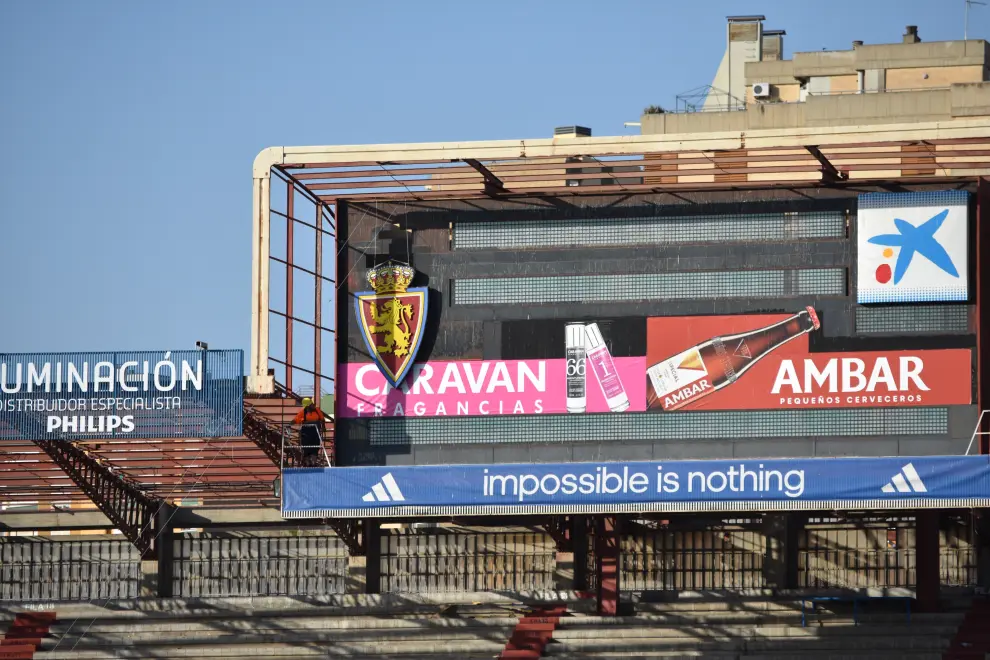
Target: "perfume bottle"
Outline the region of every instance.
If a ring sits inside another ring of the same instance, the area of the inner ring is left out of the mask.
[[[630,404],[624,387],[620,379],[612,357],[605,343],[597,323],[593,323],[585,327],[585,332],[587,359],[596,375],[607,404],[612,412],[620,412],[629,408]]]
[[[585,325],[580,323],[570,323],[565,326],[566,352],[566,408],[568,413],[584,413],[586,409],[586,366]]]

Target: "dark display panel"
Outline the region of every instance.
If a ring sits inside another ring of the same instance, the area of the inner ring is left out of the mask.
[[[339,360],[357,366],[372,362],[353,310],[352,294],[370,289],[364,279],[366,269],[390,259],[409,263],[417,270],[413,286],[429,288],[429,312],[416,363],[567,360],[566,323],[596,323],[613,359],[647,356],[647,318],[791,314],[807,306],[815,309],[822,327],[806,337],[811,353],[956,350],[973,352],[972,304],[862,307],[854,303],[855,248],[848,227],[856,214],[856,194],[791,195],[779,192],[699,194],[691,204],[651,197],[569,198],[566,207],[538,199],[488,203],[489,209],[470,208],[455,202],[391,208],[346,205],[339,221],[341,233],[350,236],[345,259],[339,261],[341,289]],[[968,441],[975,423],[975,408],[956,394],[949,406],[946,401],[907,408],[861,406],[855,409],[748,410],[689,409],[665,416],[630,408],[621,415],[512,414],[511,408],[475,416],[433,417],[402,409],[403,417],[369,415],[358,419],[338,415],[338,455],[347,463],[419,463],[751,456],[869,455],[954,453]],[[970,394],[976,386],[971,358],[968,376]],[[337,387],[347,389],[343,364]],[[467,281],[471,297],[458,295]]]

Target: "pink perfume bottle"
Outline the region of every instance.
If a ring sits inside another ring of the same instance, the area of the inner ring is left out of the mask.
[[[596,375],[607,404],[612,412],[621,412],[629,408],[630,404],[626,392],[617,372],[613,359],[604,341],[597,323],[593,323],[585,327],[585,332],[587,355],[587,361]]]

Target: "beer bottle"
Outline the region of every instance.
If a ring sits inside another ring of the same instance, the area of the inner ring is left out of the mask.
[[[676,410],[735,382],[754,364],[780,346],[797,337],[820,328],[820,323],[814,308],[810,307],[780,322],[748,332],[716,337],[653,365],[647,369],[647,408],[668,411]]]

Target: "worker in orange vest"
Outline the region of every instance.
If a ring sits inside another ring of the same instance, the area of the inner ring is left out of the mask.
[[[302,408],[292,421],[300,427],[300,444],[302,448],[302,465],[304,466],[316,464],[319,451],[323,443],[323,436],[325,432],[325,419],[323,413],[317,407],[313,399],[306,396],[302,401]]]

